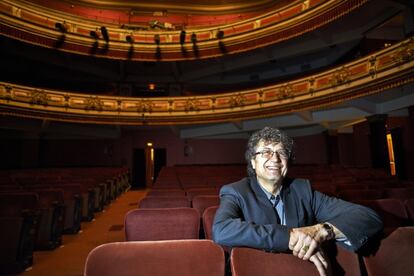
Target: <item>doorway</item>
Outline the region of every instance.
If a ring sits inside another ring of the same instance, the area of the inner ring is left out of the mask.
[[[146,187],[146,175],[147,167],[146,169],[145,148],[137,148],[133,150],[133,156],[132,187],[134,189],[141,189]],[[167,156],[167,152],[166,148],[154,148],[154,183],[159,175],[159,173],[163,166],[166,166]]]

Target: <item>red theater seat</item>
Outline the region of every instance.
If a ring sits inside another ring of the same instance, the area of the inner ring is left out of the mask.
[[[379,249],[372,256],[364,257],[364,261],[368,275],[369,276],[391,276],[414,275],[414,263],[413,259],[414,253],[414,227],[401,227],[394,231],[389,236],[382,240]]]
[[[407,199],[414,198],[414,188],[390,188],[384,190],[384,194],[386,198],[388,198],[403,199],[401,200]]]
[[[199,239],[200,217],[196,209],[183,207],[184,208],[163,208],[141,209],[132,210],[127,213],[125,219],[125,232],[127,241],[144,241],[167,240],[192,239]]]
[[[163,275],[174,276],[224,276],[225,265],[225,261],[223,249],[219,246],[208,240],[172,240],[168,241],[127,242],[110,243],[99,246],[92,250],[89,254],[86,261],[84,276],[112,276],[116,275],[129,276],[159,276]]]
[[[218,206],[213,206],[209,207],[203,212],[202,219],[204,230],[205,238],[208,239],[212,240],[213,239],[212,234],[212,226],[214,221],[214,217],[216,212],[218,208]]]
[[[338,197],[342,198],[342,199],[354,202],[356,201],[363,200],[370,200],[379,199],[383,197],[383,192],[380,190],[358,190],[350,189],[348,190],[344,190],[339,193]]]
[[[192,201],[192,207],[198,211],[200,215],[201,218],[204,212],[208,207],[215,206],[219,205],[220,202],[219,197],[218,195],[197,195],[199,196],[195,196]]]
[[[319,274],[315,266],[310,262],[301,260],[298,258],[290,254],[280,253],[269,253],[261,250],[249,248],[233,248],[230,255],[231,263],[232,276],[253,276],[251,275],[264,276],[318,276]]]
[[[301,260],[291,254],[279,253],[271,253],[260,250],[249,248],[233,248],[231,255],[231,268],[234,276],[248,276],[252,275],[269,276],[277,275],[288,276],[304,276],[319,275],[315,266],[310,262]],[[340,246],[334,244],[330,244],[327,255],[331,257],[330,264],[331,262],[332,275],[361,276],[360,264],[357,253],[345,250]]]
[[[185,197],[186,195],[185,191],[176,189],[166,190],[168,189],[156,189],[152,190],[147,193],[147,196],[151,196],[156,197],[154,196],[166,197],[164,196],[171,197],[178,197],[180,196]]]
[[[382,217],[384,225],[384,229],[385,233],[389,233],[397,228],[402,226],[406,226],[408,222],[408,216],[404,204],[400,200],[396,199],[379,199],[375,200],[369,200],[359,201],[358,203],[373,209]]]
[[[191,202],[184,196],[177,196],[179,197],[174,196],[168,197],[151,196],[147,196],[142,199],[141,200],[138,205],[138,208],[168,208],[187,207],[191,207]]]
[[[412,225],[414,222],[414,198],[412,199],[410,199],[406,200],[404,204],[406,208],[408,216],[411,222]]]

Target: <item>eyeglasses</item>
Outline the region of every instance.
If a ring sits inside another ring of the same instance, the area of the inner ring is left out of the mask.
[[[261,154],[261,157],[267,159],[268,159],[272,158],[275,153],[278,155],[276,156],[282,159],[288,159],[289,157],[288,153],[284,150],[272,151],[274,150],[267,149],[263,149],[263,150],[256,152],[255,155]]]

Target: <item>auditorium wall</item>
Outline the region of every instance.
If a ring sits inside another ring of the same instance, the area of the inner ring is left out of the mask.
[[[134,149],[144,149],[147,142],[152,142],[155,148],[162,148],[167,150],[167,166],[191,164],[239,164],[245,162],[244,155],[247,139],[182,139],[174,128],[148,127],[135,129],[129,128],[121,129],[118,135],[111,138],[103,137],[88,138],[80,136],[76,138],[67,136],[50,138],[27,131],[18,131],[0,130],[1,139],[0,152],[1,150],[0,168],[64,167],[69,166],[77,167],[98,166],[122,166],[133,167],[133,155]],[[313,135],[295,137],[296,147],[296,155],[295,164],[336,164],[349,166],[372,167],[368,122],[364,121],[353,126],[353,131],[348,133],[334,133],[336,139],[328,140],[331,133],[325,132]],[[414,145],[413,108],[411,108],[409,117],[388,117],[386,126],[391,129],[398,128],[402,129],[403,146],[404,150],[404,169],[408,177],[414,177]],[[332,152],[332,144],[335,148],[335,142],[337,149]],[[335,159],[330,156],[334,151]]]

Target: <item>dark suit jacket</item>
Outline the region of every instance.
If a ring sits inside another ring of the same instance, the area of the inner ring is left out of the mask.
[[[216,213],[213,225],[213,238],[216,243],[230,247],[249,247],[262,249],[270,251],[288,251],[289,229],[299,227],[308,226],[323,222],[328,222],[337,227],[347,238],[351,242],[351,246],[343,245],[352,250],[357,250],[367,242],[370,237],[380,232],[383,226],[380,218],[375,212],[368,208],[325,195],[319,192],[312,190],[309,181],[305,179],[285,179],[282,186],[281,197],[284,204],[287,226],[276,224],[276,212],[254,176],[222,187],[220,191],[220,205]]]

